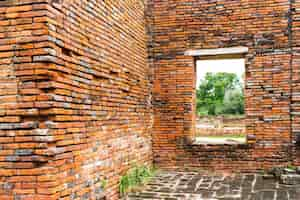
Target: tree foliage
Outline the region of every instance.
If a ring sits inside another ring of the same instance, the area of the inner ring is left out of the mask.
[[[241,82],[235,73],[231,73],[220,72],[216,73],[207,73],[205,77],[201,82],[197,91],[197,113],[200,115],[215,115],[238,114],[244,114],[244,90]]]

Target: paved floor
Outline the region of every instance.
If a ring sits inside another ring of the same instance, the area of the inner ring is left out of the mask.
[[[141,200],[145,199],[160,200],[300,200],[300,185],[290,186],[280,184],[273,179],[266,179],[261,176],[263,175],[253,174],[231,175],[221,175],[214,174],[208,175],[203,172],[160,172],[152,181],[148,183],[142,191],[129,194],[127,198],[129,200]]]

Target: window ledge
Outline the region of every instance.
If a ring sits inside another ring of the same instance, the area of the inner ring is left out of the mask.
[[[185,55],[190,56],[211,56],[220,55],[237,54],[244,54],[248,52],[249,51],[248,47],[245,47],[241,46],[239,47],[222,48],[212,49],[205,49],[193,50],[189,50],[185,52]]]
[[[193,144],[200,145],[236,145],[247,144],[247,140],[245,136],[245,138],[241,138],[223,137],[219,138],[209,137],[196,137],[194,141],[193,140]]]

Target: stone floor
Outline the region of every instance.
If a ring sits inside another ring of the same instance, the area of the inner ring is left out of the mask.
[[[300,200],[300,185],[289,186],[287,185],[282,185],[273,179],[267,179],[258,174],[246,174],[230,175],[212,174],[208,175],[203,172],[161,172],[146,185],[144,189],[138,192],[130,193],[126,199],[129,200],[140,200],[144,199],[163,200]]]

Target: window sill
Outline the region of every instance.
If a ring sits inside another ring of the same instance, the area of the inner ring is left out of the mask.
[[[196,137],[194,141],[193,140],[193,145],[240,145],[247,144],[247,140],[246,137],[237,138],[227,137]]]

